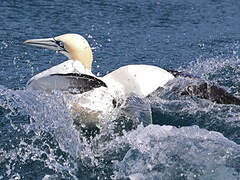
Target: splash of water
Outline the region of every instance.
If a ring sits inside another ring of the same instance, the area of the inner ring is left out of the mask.
[[[99,126],[101,132],[91,139],[85,137],[74,124],[74,118],[71,111],[66,107],[67,97],[59,92],[48,94],[42,92],[22,90],[12,90],[0,86],[1,127],[0,131],[5,133],[8,138],[5,143],[0,143],[0,161],[2,178],[30,178],[37,174],[44,179],[59,178],[106,178],[119,179],[124,178],[137,179],[141,178],[152,179],[159,177],[169,178],[173,177],[192,178],[216,178],[226,176],[236,180],[239,176],[239,146],[230,140],[238,142],[239,134],[239,107],[231,105],[218,105],[205,100],[189,97],[182,97],[172,91],[174,86],[184,86],[186,79],[178,79],[164,92],[149,99],[140,99],[136,97],[131,97],[120,107],[105,117],[104,123]],[[225,67],[237,68],[233,62],[223,62],[222,66],[216,66],[221,69]],[[207,80],[218,81],[214,74],[221,71],[215,71],[204,77]],[[147,125],[151,120],[159,125],[151,125],[144,127],[141,123]],[[173,126],[186,126],[190,127],[177,128]],[[211,130],[216,130],[223,133],[225,137],[221,134]],[[171,124],[172,126],[159,126],[164,124]],[[232,86],[226,86],[231,89],[235,84],[231,82]],[[192,125],[199,125],[204,130]],[[33,168],[32,172],[28,173],[31,166]],[[193,69],[200,66],[189,66]],[[227,68],[226,71],[232,72]],[[210,64],[214,63],[209,60]],[[153,115],[151,111],[152,105]]]

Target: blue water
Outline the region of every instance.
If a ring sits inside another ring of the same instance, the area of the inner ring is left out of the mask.
[[[125,129],[121,133],[117,132],[114,126],[115,114],[109,115],[107,123],[102,129],[101,133],[90,141],[74,127],[72,117],[64,105],[65,100],[62,94],[58,92],[50,94],[25,90],[25,84],[34,75],[65,60],[64,56],[51,51],[32,47],[26,47],[23,43],[26,39],[52,37],[66,33],[77,33],[83,35],[93,47],[94,55],[93,72],[101,76],[119,67],[129,64],[147,64],[156,65],[166,69],[182,70],[193,75],[218,84],[229,92],[240,97],[239,81],[240,77],[240,25],[239,21],[240,13],[240,1],[226,0],[185,0],[181,1],[173,0],[153,0],[145,1],[141,0],[115,1],[73,1],[42,0],[36,1],[2,0],[0,6],[0,56],[1,60],[0,77],[0,179],[141,179],[240,179],[240,107],[232,105],[217,105],[207,100],[203,100],[192,97],[182,97],[174,93],[171,88],[184,85],[187,79],[177,79],[172,84],[163,94],[151,98],[152,109],[140,109],[132,116],[122,112],[120,119],[130,120],[135,122],[140,119],[142,112],[149,111],[152,115],[153,124],[146,127],[140,125],[131,130]]]

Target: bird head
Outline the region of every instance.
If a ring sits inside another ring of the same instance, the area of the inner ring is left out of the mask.
[[[24,42],[24,44],[41,47],[57,51],[63,54],[69,58],[70,59],[77,60],[81,62],[87,69],[91,70],[92,63],[93,57],[91,48],[89,44],[85,38],[78,34],[64,34],[53,38],[35,39],[28,40]]]

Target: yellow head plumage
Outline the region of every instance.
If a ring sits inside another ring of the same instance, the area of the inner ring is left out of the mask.
[[[25,41],[24,43],[30,45],[42,47],[58,51],[62,53],[68,57],[70,59],[77,60],[81,62],[85,67],[91,71],[93,57],[91,48],[89,44],[85,38],[78,34],[64,34],[54,38],[38,39],[34,39]]]

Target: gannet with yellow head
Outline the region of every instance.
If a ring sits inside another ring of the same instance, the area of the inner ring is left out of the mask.
[[[69,102],[69,107],[77,111],[82,110],[86,112],[85,115],[90,118],[85,118],[85,124],[98,123],[99,115],[110,112],[115,108],[119,99],[123,100],[132,95],[135,95],[141,98],[143,98],[149,95],[159,88],[165,88],[168,82],[181,74],[176,71],[167,71],[158,67],[149,65],[130,65],[124,66],[102,77],[97,77],[91,72],[93,57],[91,48],[87,40],[80,35],[76,34],[65,34],[52,38],[27,40],[24,43],[28,45],[37,46],[54,50],[62,53],[68,57],[68,60],[36,75],[29,80],[27,84],[27,89],[38,90],[43,90],[48,92],[54,90],[60,90],[72,95],[75,97],[75,101]],[[199,83],[201,84],[190,84],[180,93],[184,95],[196,96],[205,99],[209,99],[214,102],[222,104],[233,104],[240,105],[240,99],[228,93],[223,89],[215,85],[204,82]]]
[[[76,34],[65,34],[53,38],[39,39],[34,39],[25,41],[24,44],[46,48],[57,51],[67,56],[69,60],[62,63],[40,73],[30,79],[27,84],[28,89],[49,91],[56,90],[65,91],[77,97],[78,103],[70,103],[72,107],[77,107],[77,109],[85,108],[93,114],[97,112],[110,112],[116,105],[118,99],[125,99],[132,94],[142,98],[147,96],[160,87],[164,87],[168,81],[174,79],[173,75],[165,70],[155,66],[147,65],[132,65],[124,66],[102,77],[96,77],[91,71],[93,57],[91,48],[87,40],[80,35]],[[99,103],[95,103],[99,97]]]
[[[39,39],[34,39],[25,41],[24,44],[46,48],[54,50],[59,52],[67,56],[69,60],[65,62],[40,73],[29,80],[28,84],[28,88],[30,85],[33,89],[36,84],[33,82],[40,78],[48,76],[54,74],[68,74],[72,73],[89,75],[93,77],[97,77],[91,72],[93,58],[92,51],[90,46],[86,39],[80,35],[76,34],[65,34],[53,38]],[[147,96],[159,87],[163,87],[169,81],[175,77],[170,73],[165,70],[155,66],[147,65],[128,65],[120,68],[112,72],[101,78],[94,78],[98,83],[102,81],[106,83],[106,86],[112,90],[119,91],[125,96],[127,96],[132,93],[138,96],[143,97]],[[102,85],[105,83],[99,83]]]

